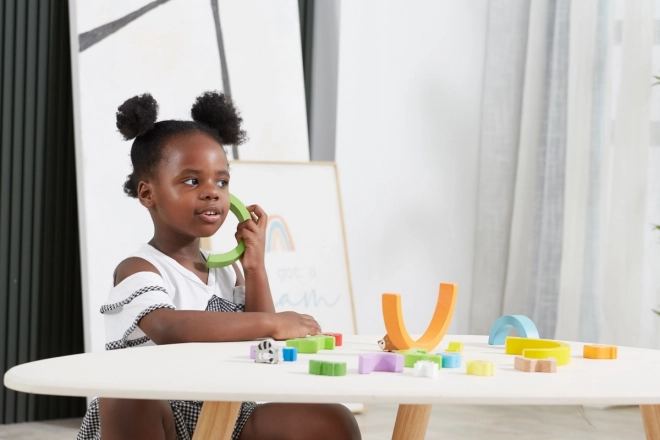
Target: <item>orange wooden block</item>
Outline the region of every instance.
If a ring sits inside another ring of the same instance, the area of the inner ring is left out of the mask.
[[[528,372],[556,373],[556,369],[557,365],[556,359],[552,358],[542,359],[531,359],[518,356],[515,359],[514,364],[514,368],[519,371]]]
[[[583,349],[583,357],[591,359],[617,359],[617,347],[613,346],[601,345],[594,344],[592,345],[585,345]]]
[[[414,340],[410,337],[407,331],[403,320],[400,295],[387,293],[382,295],[382,306],[385,325],[387,332],[387,336],[391,342],[392,346],[399,350],[406,350],[412,348],[418,348],[430,351],[436,348],[446,333],[453,316],[457,293],[458,286],[455,284],[441,283],[439,290],[438,299],[431,322],[426,331],[419,340]]]

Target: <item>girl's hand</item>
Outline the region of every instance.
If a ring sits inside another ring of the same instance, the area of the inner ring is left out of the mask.
[[[235,235],[237,242],[244,240],[246,249],[243,255],[240,259],[244,271],[247,272],[257,270],[265,270],[264,256],[265,254],[265,240],[268,217],[266,213],[257,205],[247,206],[247,210],[251,213],[252,219],[239,223]]]
[[[321,333],[321,329],[319,325],[312,316],[288,311],[288,312],[275,313],[275,320],[273,332],[270,336],[274,339],[278,340],[282,340],[305,337],[309,335],[316,335]]]

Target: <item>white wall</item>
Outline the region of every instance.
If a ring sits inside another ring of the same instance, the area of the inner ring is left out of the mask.
[[[385,292],[400,293],[403,298],[403,313],[410,333],[422,333],[426,328],[434,310],[439,282],[459,283],[459,296],[450,333],[467,332],[472,272],[476,202],[481,91],[487,20],[487,4],[484,0],[468,2],[428,0],[413,3],[363,0],[341,2],[336,157],[339,168],[359,333],[384,334],[380,296]]]

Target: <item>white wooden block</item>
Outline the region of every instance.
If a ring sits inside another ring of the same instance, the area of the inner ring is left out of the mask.
[[[432,361],[426,361],[422,360],[416,362],[414,366],[414,375],[420,377],[437,378],[439,373],[438,364]]]

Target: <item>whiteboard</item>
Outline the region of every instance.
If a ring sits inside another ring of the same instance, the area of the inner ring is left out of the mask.
[[[347,255],[340,195],[335,164],[327,162],[293,163],[230,161],[230,192],[246,205],[259,204],[268,215],[265,262],[274,302],[278,312],[289,310],[312,315],[319,323],[323,331],[355,335],[357,329]],[[218,253],[225,252],[236,246],[234,235],[238,221],[232,216],[228,216],[225,223],[210,241],[212,251]]]

